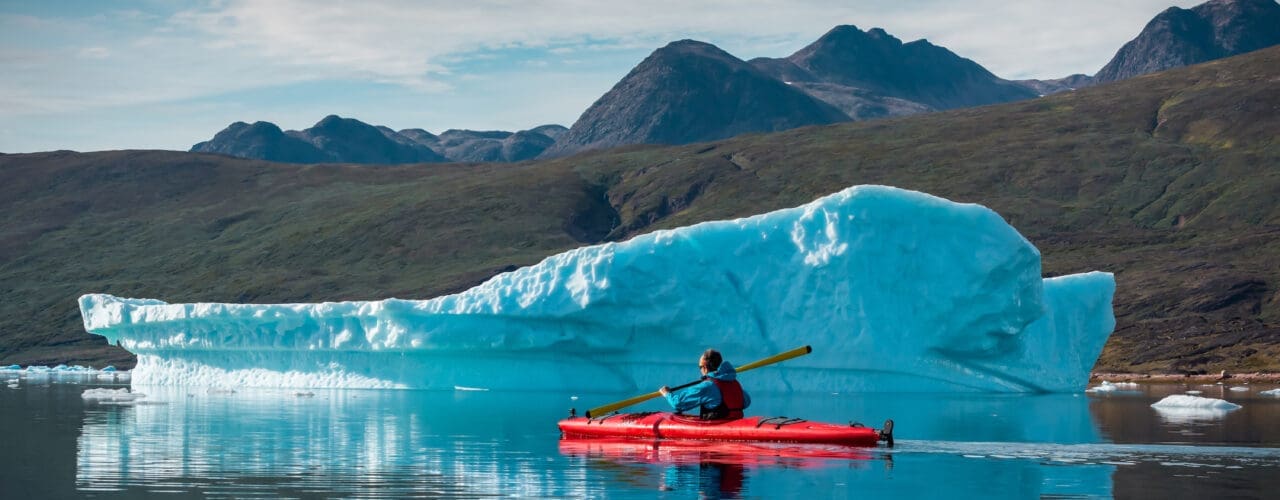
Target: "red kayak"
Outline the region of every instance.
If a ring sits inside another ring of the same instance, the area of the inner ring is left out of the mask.
[[[560,421],[558,425],[564,438],[633,438],[757,442],[772,442],[830,444],[853,446],[875,446],[882,440],[892,447],[892,420],[886,421],[884,429],[878,430],[856,424],[847,425],[813,422],[802,419],[783,417],[763,417],[755,416],[732,420],[705,420],[695,417],[662,412],[642,412],[607,415],[599,418],[571,417]]]
[[[659,463],[692,464],[709,463],[751,466],[784,466],[794,468],[823,467],[833,460],[869,460],[874,457],[865,447],[788,443],[734,442],[698,440],[643,440],[632,438],[577,438],[567,437],[559,441],[560,452],[564,455],[594,458],[602,458],[637,463]]]

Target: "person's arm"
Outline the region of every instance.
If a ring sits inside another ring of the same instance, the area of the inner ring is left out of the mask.
[[[718,391],[714,391],[714,383],[709,381],[704,381],[685,389],[677,391],[665,391],[664,397],[670,405],[678,412],[684,412],[696,409],[703,405],[709,405],[713,406],[719,404]]]
[[[743,409],[744,409],[748,408],[751,404],[751,399],[748,393],[744,390],[743,391]]]

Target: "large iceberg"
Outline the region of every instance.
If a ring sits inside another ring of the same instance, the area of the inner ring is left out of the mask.
[[[993,211],[978,205],[956,203],[923,193],[882,186],[855,186],[802,206],[736,220],[716,221],[642,235],[630,240],[575,249],[496,277],[465,292],[431,299],[270,305],[207,303],[183,304],[91,294],[79,298],[85,329],[138,354],[134,384],[286,387],[481,388],[509,390],[642,391],[694,377],[699,351],[714,346],[738,364],[807,344],[814,353],[745,375],[744,382],[755,391],[985,391],[1040,392],[1080,391],[1114,324],[1112,274],[1098,272],[1042,279],[1039,251]]]

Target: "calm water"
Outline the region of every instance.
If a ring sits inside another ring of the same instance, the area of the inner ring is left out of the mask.
[[[560,442],[555,423],[572,406],[582,409],[632,395],[534,393],[378,391],[242,391],[222,394],[201,389],[137,388],[147,404],[123,405],[83,401],[81,393],[91,387],[123,387],[90,379],[12,378],[0,390],[0,498],[160,497],[340,497],[801,498],[1027,498],[1050,497],[1188,498],[1276,498],[1280,491],[1280,398],[1259,395],[1264,385],[1237,392],[1220,386],[1151,385],[1129,394],[1020,396],[995,395],[879,394],[755,395],[754,414],[786,415],[838,422],[857,420],[876,427],[887,417],[897,420],[897,447],[859,451],[798,447],[772,449],[763,454],[662,445],[584,445]],[[1225,415],[1161,415],[1147,405],[1165,396],[1191,389],[1245,406]]]

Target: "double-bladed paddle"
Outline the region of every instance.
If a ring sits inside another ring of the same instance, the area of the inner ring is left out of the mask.
[[[737,367],[735,372],[740,373],[805,355],[812,352],[812,348],[808,345],[791,350]],[[586,412],[585,416],[589,418],[605,414],[661,396],[659,390],[649,393],[591,409]],[[679,390],[700,383],[701,379],[669,389],[673,391]]]

